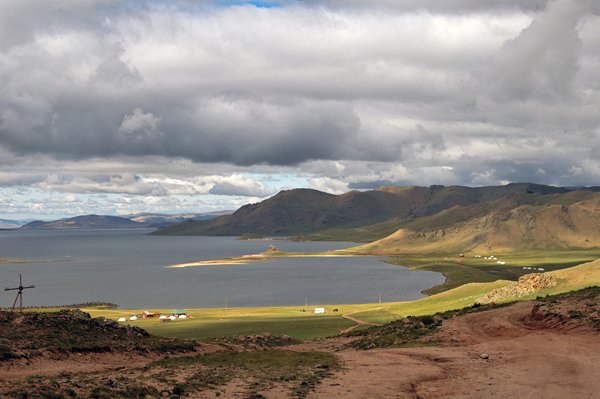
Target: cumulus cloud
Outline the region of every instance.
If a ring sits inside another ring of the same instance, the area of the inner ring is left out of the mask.
[[[166,1],[64,0],[42,3],[32,0],[5,0],[0,5],[0,183],[4,187],[31,187],[51,193],[138,196],[157,198],[202,196],[262,198],[291,183],[269,184],[265,175],[294,176],[294,183],[337,193],[349,188],[369,188],[384,183],[415,184],[496,184],[511,181],[532,181],[562,185],[595,184],[600,176],[600,78],[600,7],[595,0],[475,0],[279,1],[274,8],[259,8],[241,1],[230,7],[214,1]]]
[[[537,18],[515,38],[508,41],[504,44],[497,57],[497,65],[493,71],[499,79],[496,80],[498,91],[510,97],[525,98],[536,96],[547,98],[558,97],[562,99],[567,98],[573,94],[573,87],[579,68],[579,57],[581,46],[581,41],[577,29],[578,24],[582,17],[586,15],[589,8],[582,2],[575,0],[563,0],[549,4],[545,13]]]
[[[159,175],[152,176],[129,174],[112,175],[86,176],[50,175],[43,180],[29,184],[33,187],[51,191],[56,191],[72,193],[108,193],[162,197],[172,195],[194,195],[209,194],[252,197],[261,198],[274,194],[274,190],[253,179],[239,175],[223,176],[205,176],[176,178]]]
[[[129,114],[125,115],[118,129],[118,131],[125,135],[134,136],[153,136],[161,134],[158,127],[160,119],[151,113],[144,113],[140,108],[136,108]]]

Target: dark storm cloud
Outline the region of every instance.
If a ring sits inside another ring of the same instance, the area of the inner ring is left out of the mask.
[[[598,162],[600,117],[596,109],[600,106],[598,4],[592,0],[428,1],[326,1],[280,2],[280,7],[265,9],[249,6],[219,7],[213,2],[64,0],[49,3],[34,1],[3,1],[0,8],[0,149],[19,157],[42,154],[67,162],[101,158],[148,157],[234,165],[249,171],[274,165],[323,177],[314,186],[341,190],[341,180],[352,187],[368,187],[383,181],[485,184],[503,181],[540,179],[549,182],[577,181],[583,184],[600,177]],[[266,195],[270,190],[247,182],[201,182],[170,185],[147,180],[130,182],[133,192],[163,195],[173,192],[204,192]],[[49,190],[94,190],[121,193],[124,189],[107,174],[38,183]],[[137,175],[132,170],[120,170],[123,176]],[[337,163],[334,170],[318,161]]]

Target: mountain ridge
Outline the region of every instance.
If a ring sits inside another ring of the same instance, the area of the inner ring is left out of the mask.
[[[563,195],[576,190],[590,192],[600,191],[599,187],[579,188],[568,188],[526,183],[513,183],[503,186],[468,187],[462,186],[384,186],[376,190],[364,191],[352,191],[339,195],[331,194],[309,189],[298,189],[282,191],[274,196],[259,203],[245,205],[232,214],[205,221],[187,221],[152,233],[158,235],[225,235],[294,236],[312,234],[319,231],[338,228],[345,229],[368,226],[395,218],[400,222],[432,215],[455,206],[465,206],[497,200],[506,196],[515,194],[544,196],[551,195]]]
[[[498,209],[481,216],[475,216],[454,224],[437,228],[421,229],[402,228],[382,239],[355,248],[353,252],[380,255],[408,254],[432,252],[473,252],[477,253],[498,252],[507,252],[526,249],[563,248],[592,248],[600,246],[600,195],[568,205],[556,204],[533,205],[529,204],[520,205],[512,209]]]

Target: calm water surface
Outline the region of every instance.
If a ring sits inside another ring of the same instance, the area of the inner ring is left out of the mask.
[[[238,265],[197,267],[167,270],[167,265],[205,259],[228,257],[261,252],[272,242],[261,241],[239,241],[232,237],[165,237],[144,235],[152,230],[140,229],[114,230],[78,230],[0,231],[0,258],[16,258],[39,261],[31,264],[0,264],[0,288],[18,283],[18,274],[23,273],[25,284],[34,284],[37,288],[25,291],[25,305],[55,305],[96,301],[116,302],[121,308],[169,308],[192,307],[255,306],[303,305],[306,296],[310,305],[320,304],[377,302],[380,291],[384,301],[410,300],[422,297],[421,291],[442,282],[443,276],[437,273],[411,270],[387,264],[377,257],[330,258],[292,258]],[[283,251],[318,251],[350,247],[356,244],[335,242],[274,242]],[[0,291],[0,307],[12,305],[15,293]],[[44,263],[43,260],[62,260],[55,263]]]

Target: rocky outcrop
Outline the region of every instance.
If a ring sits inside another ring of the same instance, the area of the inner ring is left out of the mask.
[[[500,302],[506,300],[519,298],[550,288],[557,286],[557,279],[550,275],[542,273],[532,273],[520,277],[517,282],[505,287],[495,289],[477,300],[477,303],[484,304]]]

